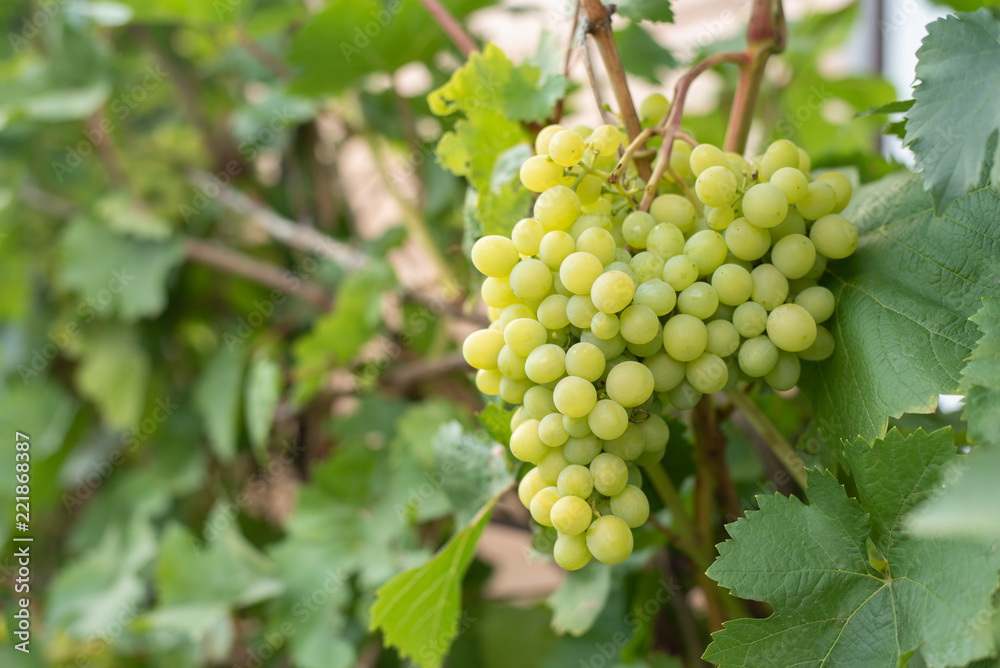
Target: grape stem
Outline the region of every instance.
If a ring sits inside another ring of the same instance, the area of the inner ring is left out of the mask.
[[[577,31],[581,10],[579,0],[576,3],[568,42],[566,48],[563,65],[563,75],[568,81],[570,73],[572,56],[575,51],[576,43],[575,45]],[[550,124],[557,124],[563,118],[565,107],[565,97],[561,97],[557,102],[552,116],[547,123]]]
[[[478,51],[479,47],[449,11],[437,0],[419,0],[464,56],[468,57],[472,53]]]
[[[587,22],[586,30],[596,42],[610,80],[611,86],[630,141],[634,139],[642,132],[641,124],[635,109],[625,72],[614,38],[611,22],[611,11],[599,0],[582,0],[582,5]],[[648,160],[636,159],[636,168],[643,179],[649,179],[650,171]]]
[[[807,487],[807,473],[803,461],[766,415],[743,390],[735,388],[727,392],[727,396],[733,404],[747,419],[787,470],[789,474],[803,490]]]

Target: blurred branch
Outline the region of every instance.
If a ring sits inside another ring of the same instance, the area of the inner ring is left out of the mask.
[[[564,78],[569,79],[572,56],[576,49],[576,35],[581,13],[581,9],[580,0],[576,0],[573,19],[571,26],[568,42],[566,48],[562,70]],[[565,95],[557,101],[552,117],[548,124],[553,124],[557,123],[562,119],[565,109]]]
[[[691,412],[691,421],[699,457],[706,468],[706,472],[711,474],[720,503],[728,518],[737,519],[741,513],[738,496],[727,464],[725,451],[726,441],[725,435],[719,429],[716,410],[711,395],[704,395]],[[709,535],[705,537],[714,545],[714,536]]]
[[[727,396],[734,405],[747,419],[787,470],[789,474],[802,489],[806,489],[807,483],[807,474],[804,463],[797,453],[767,416],[744,391],[735,388],[727,392]]]
[[[240,45],[261,64],[282,80],[289,80],[293,78],[294,74],[290,68],[282,61],[253,38],[247,31],[244,25],[238,25],[236,29]]]
[[[276,265],[258,260],[229,248],[186,236],[183,241],[186,255],[188,259],[277,290],[298,296],[321,310],[330,310],[333,305],[333,300],[321,286],[300,278],[295,279],[296,286],[290,283],[288,270]]]
[[[594,39],[604,62],[619,109],[619,113],[623,120],[630,141],[641,133],[641,124],[636,112],[628,84],[626,74],[614,38],[611,22],[611,11],[599,0],[581,0],[588,24],[585,29]],[[636,166],[641,176],[647,180],[650,175],[649,161],[645,159],[636,159]]]
[[[594,73],[592,60],[588,46],[585,42],[581,47],[583,54],[583,61],[588,78],[591,90],[593,94],[601,116],[604,123],[617,126],[617,121],[609,111],[606,104],[603,99]]]
[[[462,26],[438,0],[419,0],[452,41],[466,57],[480,49],[478,47]]]
[[[440,357],[431,359],[420,358],[406,363],[396,364],[379,380],[382,384],[397,388],[404,392],[418,383],[457,371],[465,371],[471,369],[460,351]]]

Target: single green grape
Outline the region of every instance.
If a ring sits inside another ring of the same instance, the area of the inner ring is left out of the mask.
[[[728,370],[725,363],[719,356],[707,352],[688,363],[686,369],[686,379],[693,388],[703,394],[710,394],[723,390],[728,380]]]
[[[496,320],[498,331],[504,332],[509,324],[515,320],[520,319],[536,320],[536,311],[526,304],[519,303],[513,304],[501,310]]]
[[[676,293],[670,285],[656,277],[642,282],[636,289],[633,299],[634,303],[648,307],[658,316],[665,316],[675,307],[677,298]]]
[[[800,376],[801,367],[799,357],[792,353],[779,350],[777,362],[773,369],[764,376],[765,382],[773,389],[779,391],[785,391],[789,390],[795,386]]]
[[[570,347],[565,353],[565,366],[567,374],[585,379],[590,382],[594,382],[601,378],[605,370],[606,362],[604,355],[597,346],[584,342],[579,342]]]
[[[571,418],[567,416],[563,416],[563,421],[564,427],[571,438],[583,438],[591,434],[587,418]]]
[[[648,251],[655,253],[665,261],[683,252],[685,238],[681,229],[669,223],[659,223],[649,233],[646,240],[645,246]]]
[[[501,377],[499,397],[508,403],[517,404],[522,402],[526,392],[535,385],[532,381],[525,379],[513,379],[506,377]]]
[[[853,192],[853,187],[850,180],[843,174],[835,171],[831,171],[820,176],[816,181],[826,183],[833,188],[835,195],[835,204],[833,208],[833,213],[839,213],[846,207],[850,200]]]
[[[537,463],[551,451],[540,439],[538,433],[539,420],[527,419],[513,430],[510,441],[511,454],[520,461],[532,463]]]
[[[550,514],[555,503],[561,498],[555,486],[547,486],[535,494],[529,504],[529,510],[532,517],[538,524],[545,526],[551,527],[552,525]]]
[[[694,259],[686,255],[676,255],[665,262],[662,279],[673,289],[678,293],[695,282],[699,275],[699,267]]]
[[[704,276],[710,275],[724,262],[728,252],[727,243],[722,234],[713,230],[702,230],[693,234],[686,242],[684,248],[684,255],[694,260],[698,268],[698,274]]]
[[[702,320],[706,320],[714,314],[719,304],[719,297],[714,287],[708,283],[702,281],[698,281],[681,291],[677,298],[677,308],[680,313],[694,316]]]
[[[606,124],[596,127],[588,139],[588,142],[601,157],[617,156],[617,152],[622,142],[622,136],[620,131],[616,126]]]
[[[741,370],[747,375],[753,377],[760,377],[765,375],[773,369],[778,359],[778,350],[768,336],[759,336],[745,340],[739,349],[738,360]]]
[[[666,393],[667,398],[673,406],[679,410],[687,410],[693,408],[701,399],[703,394],[692,387],[689,382],[685,379],[676,387]]]
[[[535,383],[543,384],[552,382],[562,377],[565,372],[565,351],[558,344],[543,344],[532,351],[525,360],[524,369],[526,377]]]
[[[591,227],[582,231],[577,238],[576,245],[576,250],[588,253],[598,258],[604,267],[615,261],[616,249],[614,238],[611,232],[601,227]]]
[[[553,448],[563,446],[569,438],[563,423],[563,416],[557,412],[553,412],[546,415],[540,419],[539,426],[539,439],[547,446]]]
[[[671,152],[669,164],[672,169],[680,176],[685,179],[692,178],[693,174],[690,160],[692,152],[692,148],[689,144],[682,140],[674,140]]]
[[[817,325],[808,311],[799,305],[793,303],[780,305],[770,312],[767,322],[767,333],[772,342],[780,349],[790,352],[800,352],[811,346],[816,339]]]
[[[769,182],[780,190],[783,194],[788,204],[793,204],[801,200],[806,195],[809,181],[807,176],[797,169],[797,167],[783,167],[779,169],[770,177]]]
[[[590,291],[591,298],[595,306],[604,313],[617,313],[629,305],[635,293],[635,281],[625,273],[621,271],[607,271],[596,278],[593,282]]]
[[[765,308],[756,302],[747,302],[737,307],[734,312],[732,321],[738,332],[744,338],[752,338],[758,336],[764,332],[766,328],[767,312]]]
[[[792,234],[806,234],[806,227],[805,220],[795,207],[790,207],[784,220],[776,226],[769,229],[771,243],[775,244],[783,238]]]
[[[563,447],[563,455],[566,460],[572,464],[576,464],[585,466],[589,465],[592,461],[602,450],[603,442],[594,434],[589,433],[586,435],[578,437],[571,436]]]
[[[645,448],[645,436],[638,424],[629,422],[623,434],[614,439],[605,440],[604,451],[617,456],[627,462],[635,460],[638,456],[642,454]]]
[[[549,414],[558,412],[554,404],[552,390],[544,386],[536,385],[528,390],[525,394],[523,403],[523,407],[531,418],[540,420]]]
[[[539,301],[547,296],[552,287],[552,272],[542,261],[533,258],[522,260],[512,269],[509,279],[510,290],[519,298],[528,301]]]
[[[722,265],[712,273],[711,286],[715,289],[719,302],[726,305],[737,306],[747,301],[750,297],[753,286],[750,271],[739,265],[731,263]]]
[[[489,235],[480,238],[473,246],[471,252],[471,257],[474,267],[485,275],[498,278],[502,278],[509,275],[511,271],[520,259],[516,248],[511,240],[506,237],[498,235]]]
[[[484,301],[488,306],[499,309],[503,309],[512,304],[520,302],[520,300],[513,292],[507,278],[503,278],[487,277],[483,282],[481,289],[481,295]]]
[[[770,180],[775,173],[782,168],[787,167],[797,168],[799,164],[799,152],[794,143],[786,139],[781,139],[772,143],[765,152],[760,161],[760,175],[763,180]]]
[[[628,424],[628,414],[622,405],[611,399],[600,399],[596,404],[588,416],[588,424],[594,436],[603,440],[609,440],[617,438],[623,434]]]
[[[545,154],[530,157],[520,166],[519,175],[521,183],[529,190],[539,193],[558,185],[568,185],[568,179],[563,175],[564,168],[553,161]]]
[[[606,496],[612,496],[619,493],[627,485],[628,471],[625,462],[618,456],[608,453],[601,453],[594,458],[589,466],[593,481],[595,490]]]
[[[619,355],[626,349],[627,343],[621,336],[620,333],[610,339],[601,339],[597,337],[590,331],[583,331],[580,335],[580,341],[590,343],[598,347],[604,355],[606,359],[613,359]]]
[[[700,144],[691,150],[690,155],[690,166],[692,174],[697,177],[710,167],[717,166],[723,167],[728,169],[729,160],[720,149],[709,144]]]
[[[630,556],[634,546],[633,537],[630,529],[625,521],[613,515],[605,515],[596,519],[586,533],[586,540],[587,546],[592,555],[600,562],[611,565],[623,562]]]
[[[806,275],[812,268],[815,262],[816,254],[816,249],[812,241],[806,236],[799,234],[790,234],[774,244],[771,253],[771,263],[783,274],[790,279],[797,279]]]
[[[680,230],[689,230],[694,223],[697,213],[691,202],[685,197],[675,194],[665,194],[657,197],[651,202],[649,213],[658,224],[672,224]]]
[[[484,329],[471,333],[463,343],[463,356],[467,363],[475,369],[494,370],[498,369],[497,362],[500,351],[505,346],[503,336],[499,331]]]
[[[548,154],[549,150],[549,144],[552,137],[558,132],[568,129],[563,126],[558,124],[552,124],[541,129],[536,137],[534,147],[535,153],[539,155]]]
[[[820,286],[814,286],[805,289],[798,293],[794,300],[794,303],[804,308],[813,318],[816,323],[820,323],[824,322],[832,316],[836,305],[835,299],[833,293],[827,288]]]
[[[548,486],[541,478],[537,468],[532,468],[523,476],[518,486],[518,497],[520,501],[525,508],[529,508],[531,500],[538,492]]]
[[[644,363],[654,376],[654,391],[659,392],[665,392],[674,388],[685,378],[685,363],[676,360],[669,356],[664,350],[645,359]]]
[[[537,468],[541,477],[550,485],[555,485],[559,474],[569,463],[562,454],[562,449],[558,447],[549,447],[547,453],[539,460]]]
[[[557,564],[562,568],[568,571],[580,570],[591,560],[592,555],[588,547],[585,534],[571,535],[559,534],[553,548],[553,557]]]
[[[823,325],[817,325],[816,337],[812,345],[808,348],[798,353],[799,358],[809,361],[821,361],[827,359],[833,354],[835,346],[835,342],[831,333]]]
[[[638,304],[634,304],[624,309],[620,316],[620,329],[622,337],[629,343],[641,344],[650,342],[659,332],[660,324],[657,316],[649,307]]]
[[[557,488],[562,497],[573,496],[585,499],[589,497],[593,490],[593,480],[589,468],[586,466],[575,464],[570,464],[560,472],[557,481]]]
[[[735,326],[729,320],[723,319],[711,321],[707,323],[708,343],[706,348],[707,352],[723,358],[733,354],[738,348],[740,344],[740,336]]]
[[[723,207],[708,207],[706,213],[706,219],[709,227],[714,230],[719,231],[724,231],[735,218],[735,214],[731,206]]]
[[[625,241],[634,248],[639,249],[645,249],[646,240],[650,232],[658,222],[649,213],[641,211],[636,211],[631,213],[623,220],[621,228]]]
[[[609,372],[606,383],[606,391],[611,399],[626,408],[638,406],[646,401],[652,395],[654,384],[652,373],[646,366],[639,362],[625,361],[615,366]]]
[[[640,284],[648,280],[661,277],[665,261],[653,252],[644,251],[633,256],[630,265],[635,275],[635,280],[636,284]]]
[[[589,253],[576,251],[565,258],[559,270],[559,276],[562,283],[569,291],[576,295],[588,295],[594,282],[604,271],[604,266],[597,257]]]
[[[503,337],[506,344],[516,354],[522,357],[526,357],[536,348],[547,341],[547,333],[544,326],[536,320],[523,317],[512,321],[503,328]]]
[[[621,519],[631,528],[637,528],[641,526],[647,521],[650,511],[648,499],[639,487],[629,484],[617,495],[611,497],[610,503],[613,516]]]
[[[546,231],[569,229],[581,213],[581,205],[578,195],[570,188],[562,185],[558,185],[547,189],[540,194],[534,205],[533,212],[534,219],[538,221]]]
[[[659,93],[652,93],[644,99],[640,105],[639,112],[640,119],[644,125],[654,125],[661,121],[666,115],[669,109],[670,104],[666,97]]]
[[[769,311],[784,303],[788,293],[788,280],[777,268],[770,264],[763,264],[754,268],[751,272],[751,277],[753,284],[751,299],[761,305]]]
[[[691,315],[679,314],[670,318],[663,327],[663,346],[668,355],[676,360],[684,362],[694,360],[704,352],[707,346],[708,340],[707,328],[703,321]]]
[[[652,414],[643,422],[638,424],[643,433],[644,437],[644,450],[647,452],[661,450],[666,447],[670,437],[670,433],[669,426],[663,418],[656,414]]]
[[[748,189],[743,197],[742,204],[743,216],[753,225],[760,228],[769,228],[779,225],[788,213],[788,203],[781,189],[770,183],[760,183]]]
[[[565,167],[570,167],[576,165],[584,155],[584,140],[579,134],[572,130],[563,130],[554,134],[549,141],[548,150],[549,157],[558,165]]]
[[[759,259],[765,255],[771,246],[771,237],[768,230],[751,224],[746,218],[742,217],[733,221],[725,230],[725,243],[732,254],[741,260],[752,261]]]
[[[576,251],[576,244],[570,234],[561,230],[554,230],[545,234],[541,241],[539,246],[538,257],[550,270],[558,270],[563,261],[567,256]]]
[[[569,298],[563,295],[557,294],[552,294],[543,299],[539,305],[537,311],[537,318],[539,323],[545,328],[549,330],[556,330],[566,328],[569,324],[569,320],[567,314],[567,309]]]
[[[590,328],[592,333],[599,338],[607,340],[615,337],[619,334],[621,325],[618,316],[598,311],[591,319]]]
[[[572,417],[584,417],[593,409],[597,401],[597,393],[592,383],[582,378],[572,376],[568,376],[559,380],[554,390],[554,400],[557,407],[562,414]]]
[[[715,207],[729,206],[735,200],[737,192],[737,184],[735,176],[727,166],[711,166],[700,173],[695,182],[695,191],[697,196],[705,205]]]
[[[525,358],[518,355],[508,346],[505,345],[501,350],[498,356],[498,369],[503,376],[516,380],[521,380],[527,377],[525,370]]]
[[[516,251],[522,255],[529,256],[537,254],[539,249],[540,243],[545,233],[544,227],[534,219],[530,218],[526,218],[519,221],[512,230],[511,235],[511,239]]]
[[[563,496],[554,503],[550,510],[550,520],[553,527],[562,534],[571,535],[581,534],[587,530],[593,517],[593,512],[586,500],[576,496]]]
[[[816,220],[832,212],[836,204],[836,194],[832,186],[828,183],[820,181],[814,181],[808,185],[806,195],[794,205],[806,220]]]
[[[811,228],[809,237],[815,245],[816,251],[828,258],[835,259],[841,259],[847,257],[853,253],[857,247],[859,238],[857,229],[850,221],[835,213],[823,216],[816,220]]]
[[[588,295],[576,294],[569,298],[566,309],[566,313],[569,320],[572,325],[581,329],[590,327],[593,316],[599,312]]]
[[[500,390],[500,384],[502,376],[499,371],[493,370],[477,370],[475,378],[475,383],[478,390],[482,393],[486,395],[494,396],[498,394]]]

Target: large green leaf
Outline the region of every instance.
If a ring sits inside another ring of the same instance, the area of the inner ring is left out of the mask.
[[[970,319],[977,324],[983,335],[979,340],[962,373],[961,391],[965,393],[965,408],[963,416],[968,424],[968,436],[972,442],[1000,444],[1000,298],[992,297],[983,300],[983,307]]]
[[[837,344],[832,358],[804,369],[802,384],[813,402],[821,435],[828,439],[879,438],[885,431],[888,419],[906,412],[925,413],[935,410],[938,395],[958,390],[960,371],[978,336],[975,325],[967,319],[978,309],[983,297],[1000,293],[1000,196],[982,187],[956,202],[936,221],[930,196],[922,190],[920,178],[896,175],[864,187],[844,214],[858,226],[860,237],[858,251],[846,260],[829,262],[826,284],[838,299],[835,313],[827,324]]]
[[[916,78],[920,80],[914,91],[915,104],[906,114],[906,138],[933,198],[936,210],[942,212],[954,201],[980,184],[984,164],[991,164],[990,179],[994,185],[1000,184],[1000,146],[989,141],[1000,129],[1000,116],[995,112],[1000,105],[1000,84],[995,73],[1000,69],[1000,19],[984,8],[976,12],[948,16],[927,25],[928,33],[917,53]]]
[[[724,666],[767,665],[819,665],[902,666],[916,650],[928,665],[960,665],[996,653],[990,625],[975,621],[984,611],[990,619],[990,599],[999,582],[1000,541],[943,539],[927,540],[911,536],[904,528],[905,513],[934,493],[943,472],[958,460],[950,429],[928,434],[919,430],[905,438],[896,430],[871,445],[859,438],[845,450],[857,487],[857,499],[850,499],[832,476],[814,470],[809,473],[808,506],[793,497],[758,496],[760,508],[727,527],[732,539],[718,546],[720,556],[707,573],[738,596],[769,602],[776,611],[767,619],[739,619],[726,623],[706,652],[704,658]]]
[[[547,603],[552,610],[552,629],[559,634],[567,633],[574,636],[581,636],[591,628],[605,606],[612,584],[611,568],[603,564],[594,562],[580,570],[569,572],[557,590],[548,598]]]
[[[470,522],[478,509],[484,505],[488,500],[510,484],[512,478],[507,466],[505,448],[489,438],[484,429],[471,433],[465,431],[459,421],[451,421],[441,426],[433,438],[436,461],[436,465],[431,482],[441,486],[455,510],[455,520],[457,524],[464,525]]]
[[[300,67],[300,76],[293,86],[294,92],[305,94],[335,94],[356,83],[360,77],[373,72],[391,72],[413,61],[429,61],[438,51],[452,46],[444,32],[418,0],[401,0],[385,3],[374,0],[333,0],[295,36],[289,57],[292,63]],[[456,18],[461,19],[476,9],[489,4],[489,0],[449,0],[443,4]]]
[[[382,629],[385,643],[396,647],[403,658],[408,658],[424,668],[440,667],[443,658],[460,629],[462,580],[473,558],[478,540],[490,517],[495,497],[479,513],[472,523],[454,535],[443,549],[421,567],[409,570],[392,578],[376,592],[376,599],[371,609],[371,629]]]
[[[636,22],[628,24],[625,28],[615,31],[615,37],[620,51],[622,63],[626,71],[641,77],[654,84],[659,84],[663,68],[677,68],[678,63],[671,53],[665,48],[642,26]]]

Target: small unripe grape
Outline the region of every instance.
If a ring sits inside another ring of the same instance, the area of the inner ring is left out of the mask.
[[[816,220],[832,212],[836,202],[836,194],[832,187],[827,183],[820,181],[816,181],[808,184],[807,193],[795,206],[806,220]]]
[[[475,331],[467,337],[463,343],[463,356],[467,363],[474,368],[486,370],[496,370],[499,353],[504,346],[504,339],[500,332],[488,329]]]
[[[539,301],[545,297],[551,289],[553,280],[551,270],[540,260],[531,258],[521,261],[510,271],[509,284],[512,291],[518,298],[530,301]]]
[[[728,370],[725,363],[720,357],[710,353],[705,353],[687,364],[686,371],[686,379],[694,389],[704,394],[710,394],[723,390],[728,380]]]
[[[719,166],[712,166],[701,172],[696,181],[695,190],[698,197],[705,205],[716,207],[728,206],[733,202],[736,196],[737,185],[735,176],[727,167]]]
[[[611,369],[606,382],[606,388],[609,398],[627,408],[637,406],[645,402],[653,392],[654,380],[651,371],[640,362],[626,361]]]
[[[568,129],[561,125],[555,124],[544,127],[536,137],[534,148],[537,155],[544,155],[549,153],[549,144],[552,137],[559,132]]]
[[[693,226],[697,213],[694,207],[687,198],[676,194],[664,194],[655,198],[650,205],[649,212],[657,223],[669,223],[681,230],[688,230]]]
[[[835,204],[833,210],[834,213],[839,213],[846,207],[850,200],[853,192],[853,187],[849,179],[843,174],[839,172],[833,171],[824,174],[817,179],[818,182],[826,183],[833,188],[836,198]]]
[[[661,121],[666,115],[669,109],[669,102],[666,97],[659,93],[653,93],[648,96],[642,101],[639,111],[639,115],[642,122],[647,125],[654,125]]]
[[[529,504],[529,509],[532,517],[538,524],[551,527],[552,525],[550,514],[555,503],[561,498],[555,486],[547,486],[535,494]]]
[[[576,165],[584,155],[584,140],[579,134],[572,130],[563,130],[553,135],[549,142],[548,149],[548,155],[556,164],[565,167],[570,167]]]
[[[769,311],[784,303],[788,293],[788,282],[786,277],[771,264],[761,264],[750,273],[753,284],[751,299],[761,305]]]
[[[626,274],[620,271],[607,271],[596,278],[593,282],[590,292],[591,299],[596,307],[604,313],[617,313],[629,305],[635,293],[635,281]]]
[[[585,466],[576,464],[570,464],[560,472],[557,481],[557,486],[558,490],[563,497],[570,496],[575,496],[584,499],[588,498],[591,494],[593,490],[593,480],[589,468]]]
[[[828,258],[835,259],[841,259],[847,257],[853,253],[857,247],[859,237],[857,229],[851,222],[838,214],[830,214],[821,217],[815,221],[810,232],[810,238],[815,245],[816,251]]]
[[[550,188],[541,193],[535,202],[533,210],[533,216],[543,227],[547,231],[569,229],[581,213],[581,204],[578,196],[571,188],[561,185]]]
[[[740,369],[750,377],[760,377],[765,375],[773,369],[778,360],[778,350],[768,336],[758,336],[744,341],[739,350],[738,359]]]
[[[588,424],[594,436],[603,440],[610,440],[621,436],[629,424],[627,411],[622,405],[610,399],[601,399],[596,404],[588,417]]]
[[[537,468],[532,468],[522,478],[518,486],[518,497],[524,507],[529,509],[531,500],[538,492],[548,486],[541,478]]]
[[[635,249],[644,249],[648,235],[658,222],[650,214],[642,211],[636,211],[629,214],[622,223],[622,233],[626,242]]]
[[[613,516],[622,519],[630,528],[637,528],[643,525],[648,518],[650,512],[648,499],[639,487],[630,484],[620,493],[612,497],[610,501]]]
[[[835,309],[836,303],[833,293],[827,288],[820,286],[813,286],[801,291],[794,299],[794,303],[804,308],[813,318],[816,323],[822,323],[831,317]]]
[[[563,173],[564,168],[554,162],[545,154],[530,157],[520,166],[519,177],[522,185],[533,192],[540,193],[552,187],[559,185],[566,185],[566,178]]]
[[[579,570],[591,560],[592,556],[587,544],[585,534],[571,535],[560,534],[556,539],[553,550],[553,556],[557,564],[562,568],[569,571]]]
[[[793,234],[784,237],[773,246],[771,254],[771,263],[789,279],[797,279],[806,275],[815,263],[816,249],[812,241],[806,236],[799,234]]]
[[[473,246],[471,252],[471,258],[474,265],[483,275],[501,278],[508,276],[520,258],[517,250],[511,240],[499,235],[490,235],[479,238]]]
[[[694,360],[705,351],[708,341],[708,335],[705,323],[692,315],[680,314],[674,316],[667,321],[663,328],[663,343],[664,349],[670,356],[676,360],[684,362]]]
[[[817,326],[811,315],[801,306],[794,304],[782,304],[774,309],[768,316],[767,325],[768,336],[777,347],[788,352],[800,352],[812,345],[816,338]]]
[[[511,235],[512,242],[519,253],[526,256],[531,256],[537,254],[539,249],[540,243],[545,233],[545,231],[541,224],[529,217],[518,222],[512,230]]]
[[[776,186],[770,183],[761,183],[751,187],[745,194],[742,201],[742,209],[744,217],[752,224],[761,228],[771,228],[782,222],[788,211],[788,203],[782,191]]]
[[[606,496],[613,496],[619,493],[625,488],[628,478],[628,471],[625,462],[618,456],[608,453],[603,453],[596,456],[590,464],[590,470],[593,480],[595,490]]]

